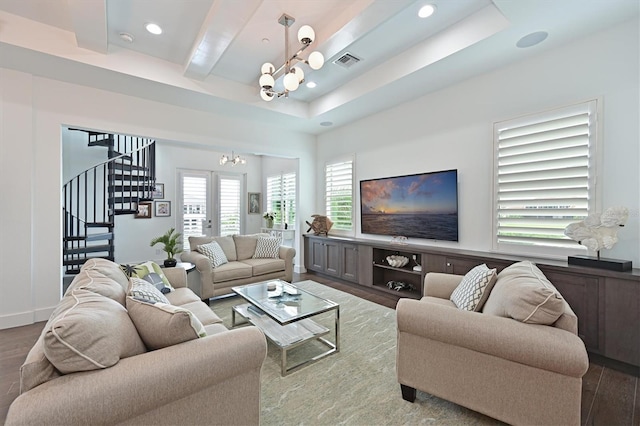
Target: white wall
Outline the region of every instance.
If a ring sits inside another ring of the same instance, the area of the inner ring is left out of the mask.
[[[619,232],[620,243],[602,256],[630,260],[640,268],[640,177],[638,165],[640,161],[639,37],[638,20],[617,27],[532,58],[469,80],[324,134],[318,137],[316,167],[316,206],[323,207],[322,167],[326,161],[346,153],[356,153],[356,182],[366,179],[456,168],[459,174],[459,243],[413,240],[412,243],[486,251],[492,250],[492,211],[493,123],[507,119],[598,98],[603,101],[603,113],[601,117],[603,165],[598,174],[598,184],[602,193],[601,206],[623,205],[630,208],[631,214],[626,227]],[[390,240],[387,238],[360,234],[359,207],[357,205],[356,228],[358,237]]]
[[[0,284],[0,329],[46,320],[60,297],[62,276],[61,212],[62,160],[61,129],[65,126],[89,128],[124,134],[141,135],[160,140],[178,141],[221,149],[226,148],[241,152],[259,151],[270,155],[299,157],[306,168],[300,177],[301,185],[311,186],[315,178],[314,169],[315,137],[277,127],[255,125],[247,126],[243,120],[174,106],[47,79],[16,71],[0,68],[0,178],[2,182],[0,232],[0,268],[3,272]],[[310,192],[301,193],[301,206],[312,205],[312,196]],[[252,180],[248,185],[248,191],[259,192],[260,184]],[[302,208],[301,216],[309,216],[312,210]],[[161,232],[167,224],[158,224]],[[171,187],[165,187],[165,191],[172,191]],[[146,235],[143,241],[148,246]]]

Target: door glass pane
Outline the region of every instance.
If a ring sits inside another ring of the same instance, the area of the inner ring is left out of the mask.
[[[220,235],[225,236],[241,233],[241,199],[240,194],[241,186],[241,182],[239,178],[220,177],[219,183],[220,217]]]
[[[208,228],[204,227],[207,222],[208,176],[198,176],[182,175],[183,212],[183,241],[188,241],[188,236],[199,236],[207,234]]]

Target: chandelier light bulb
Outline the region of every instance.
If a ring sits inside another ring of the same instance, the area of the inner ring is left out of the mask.
[[[275,70],[275,69],[274,65],[268,62],[266,63],[264,63],[261,68],[261,74],[273,74]]]
[[[229,160],[228,156],[226,155],[222,155],[219,161],[220,166],[221,165],[225,165]]]
[[[299,29],[298,34],[298,38],[299,42],[305,45],[308,45],[312,43],[315,39],[315,33],[312,27],[308,25],[304,25]]]
[[[307,62],[312,69],[316,70],[321,69],[324,63],[324,57],[321,52],[315,51],[310,54]]]
[[[304,74],[303,70],[299,67],[293,67],[291,70],[292,73],[296,73],[295,74],[298,80],[298,83],[302,83],[304,80]]]
[[[264,89],[261,89],[260,91],[260,95],[263,100],[269,102],[273,100],[275,96],[273,93],[269,92]]]
[[[284,86],[288,91],[294,91],[298,89],[299,83],[298,79],[295,73],[294,72],[290,72],[285,75],[283,80]]]
[[[262,88],[267,90],[272,89],[275,83],[273,76],[269,74],[262,74],[259,80],[259,83]]]

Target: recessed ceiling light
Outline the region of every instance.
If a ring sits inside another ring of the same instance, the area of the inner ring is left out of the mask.
[[[161,34],[163,32],[162,28],[158,25],[154,23],[147,23],[145,27],[148,32],[152,34],[157,35]]]
[[[306,84],[306,87],[310,88],[314,88],[318,85],[315,82],[311,81]]]
[[[430,4],[424,5],[426,6],[421,7],[417,15],[421,18],[426,18],[434,14],[436,10],[436,9],[435,5]]]
[[[320,125],[325,127],[329,127],[333,125],[333,122],[327,121],[323,121],[325,122],[321,122]]]
[[[540,43],[548,37],[548,33],[543,31],[531,33],[521,38],[516,44],[517,47],[522,48],[526,48],[531,47]]]
[[[132,43],[134,40],[134,39],[133,35],[130,34],[125,32],[121,32],[119,35],[122,40],[128,43]]]

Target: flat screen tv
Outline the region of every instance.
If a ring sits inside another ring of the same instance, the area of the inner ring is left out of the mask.
[[[457,170],[442,171],[374,179],[360,181],[361,213],[361,229],[364,234],[388,235],[448,241],[458,241]]]

